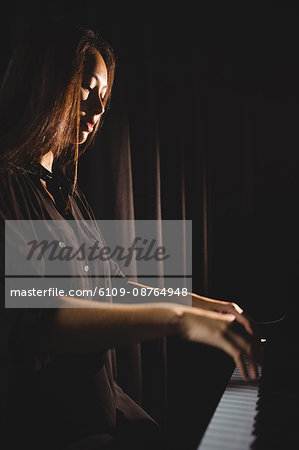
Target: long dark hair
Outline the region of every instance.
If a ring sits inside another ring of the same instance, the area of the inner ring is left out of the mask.
[[[63,169],[69,166],[73,174],[74,188],[77,180],[77,162],[79,156],[93,140],[99,126],[99,121],[84,144],[78,145],[80,118],[80,92],[85,61],[89,53],[94,49],[100,52],[106,64],[108,73],[108,87],[105,99],[105,110],[107,110],[111,94],[115,68],[115,59],[113,51],[109,44],[95,32],[84,27],[51,21],[29,30],[15,47],[6,71],[0,91],[0,150],[1,158],[17,166],[29,162],[39,161],[41,157],[51,150],[54,155],[54,161]]]

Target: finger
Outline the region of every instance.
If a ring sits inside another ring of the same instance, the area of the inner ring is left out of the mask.
[[[259,378],[258,364],[254,361],[256,360],[246,359],[248,358],[244,355],[242,355],[243,360],[245,365],[249,366],[248,367],[248,371],[249,375],[252,380],[255,380]]]
[[[237,352],[235,349],[234,355],[234,359],[237,366],[244,380],[249,381],[251,378],[251,380],[255,380],[259,378],[258,366],[257,366],[256,362],[242,353],[240,349]]]
[[[255,361],[250,361],[252,360],[248,359],[246,355],[242,354],[241,358],[243,362],[247,368],[247,372],[248,372],[251,379],[254,380],[255,380],[259,378],[259,373],[257,363],[256,365]]]
[[[246,363],[247,361],[248,371],[251,379],[257,379],[259,375],[258,370],[257,357],[256,359],[257,351],[257,346],[255,341],[249,338],[251,336],[243,336],[235,332],[235,330],[228,330],[227,335],[227,339],[230,340],[233,345],[238,349],[242,356],[243,359],[245,355],[245,358],[243,362],[246,368]]]
[[[231,330],[237,335],[241,336],[244,340],[252,345],[254,350],[255,350],[255,356],[259,358],[261,357],[261,353],[262,347],[261,340],[258,334],[256,333],[252,334],[248,332],[245,328],[243,324],[239,322],[235,316],[234,322],[231,325]]]
[[[250,320],[243,312],[239,312],[235,307],[239,305],[233,305],[232,310],[232,312],[238,322],[243,325],[246,330],[249,334],[254,335],[255,333],[253,327],[253,326]]]
[[[236,347],[230,340],[226,340],[224,344],[223,349],[234,359],[235,363],[239,370],[242,377],[245,381],[249,381],[249,376],[248,371],[246,365],[242,359],[242,354],[241,350]]]
[[[250,379],[250,377],[247,366],[244,360],[241,356],[236,356],[234,359],[237,366],[242,377],[245,381],[249,381]]]
[[[256,321],[249,316],[249,315],[245,313],[241,314],[247,319],[253,332],[256,336],[260,336],[260,335]]]
[[[239,306],[238,304],[234,303],[225,303],[225,304],[224,308],[223,306],[221,312],[224,313],[228,313],[234,315],[234,316],[239,323],[245,328],[248,333],[253,335],[255,333],[251,319],[247,316]]]

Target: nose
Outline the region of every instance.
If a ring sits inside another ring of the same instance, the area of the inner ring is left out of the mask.
[[[104,103],[99,93],[95,92],[95,94],[93,98],[90,107],[91,105],[91,111],[93,115],[101,115],[104,113],[105,109]]]

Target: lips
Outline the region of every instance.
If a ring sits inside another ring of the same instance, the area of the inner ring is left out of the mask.
[[[96,123],[92,122],[81,121],[81,123],[83,130],[88,132],[92,132],[95,124]]]

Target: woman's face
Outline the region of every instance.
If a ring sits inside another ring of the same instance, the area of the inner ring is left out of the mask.
[[[94,49],[88,56],[84,71],[81,92],[80,115],[81,115],[79,133],[79,144],[84,143],[100,118],[104,111],[104,98],[107,90],[108,76],[106,65],[100,53]]]

